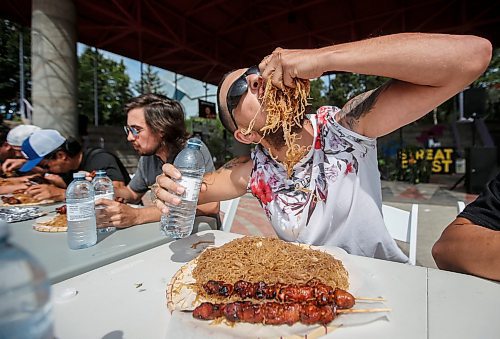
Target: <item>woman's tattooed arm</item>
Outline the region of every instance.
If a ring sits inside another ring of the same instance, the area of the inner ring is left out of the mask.
[[[357,96],[350,100],[342,109],[340,113],[340,117],[338,121],[341,125],[355,132],[361,118],[371,110],[374,106],[380,94],[385,90],[391,85],[392,80],[390,80],[384,84],[376,89],[368,91]]]

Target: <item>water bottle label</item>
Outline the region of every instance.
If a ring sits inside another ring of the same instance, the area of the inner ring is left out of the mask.
[[[89,202],[85,202],[76,204],[67,204],[67,221],[80,221],[95,217],[94,200]]]
[[[199,191],[199,184],[200,180],[199,178],[195,178],[183,176],[178,182],[179,184],[185,188],[185,190],[182,196],[183,199],[189,201],[195,201],[197,198]]]
[[[100,199],[105,199],[114,200],[114,193],[112,192],[103,194],[95,195],[94,201],[96,201]]]

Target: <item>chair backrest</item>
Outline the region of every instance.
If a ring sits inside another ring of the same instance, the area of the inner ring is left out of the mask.
[[[221,228],[222,231],[230,232],[232,225],[236,212],[240,199],[240,197],[229,200],[221,201],[220,204],[220,211],[224,214],[223,216]]]
[[[416,261],[417,230],[418,224],[418,204],[412,204],[411,212],[406,211],[401,209],[385,205],[382,206],[383,217],[386,227],[393,238],[400,241],[407,242],[409,245],[409,260],[410,264],[415,265]]]
[[[457,214],[459,214],[463,211],[465,207],[465,203],[462,201],[457,201]]]

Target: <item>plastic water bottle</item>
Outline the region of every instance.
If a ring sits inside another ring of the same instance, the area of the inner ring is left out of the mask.
[[[0,338],[19,339],[53,339],[53,327],[52,306],[50,302],[50,286],[43,268],[32,256],[23,250],[8,242],[9,230],[6,221],[0,220]]]
[[[114,189],[112,180],[107,176],[105,170],[97,170],[96,175],[93,180],[92,183],[94,190],[95,197],[94,201],[101,199],[107,199],[114,200]],[[111,226],[107,227],[100,227],[101,225],[97,222],[98,232],[111,232],[116,230],[116,227]],[[100,219],[99,218],[99,214],[107,207],[104,205],[95,205],[96,220]]]
[[[168,215],[162,215],[160,224],[162,230],[166,235],[176,239],[185,237],[190,235],[192,231],[195,217],[197,203],[202,180],[205,169],[203,156],[200,150],[201,146],[201,140],[194,138],[188,140],[187,145],[176,157],[173,164],[180,172],[182,176],[178,181],[181,186],[185,187],[184,193],[180,196],[181,202],[178,206],[170,205]]]
[[[68,229],[68,244],[70,249],[79,249],[89,247],[95,245],[97,240],[96,222],[94,204],[94,190],[92,184],[86,180],[84,172],[78,172],[73,174],[73,180],[68,187],[66,191],[66,197]]]

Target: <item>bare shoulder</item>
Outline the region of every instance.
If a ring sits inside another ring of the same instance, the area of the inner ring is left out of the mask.
[[[346,103],[338,114],[338,122],[344,127],[356,132],[362,133],[361,124],[363,117],[373,109],[380,94],[386,90],[390,86],[391,82],[390,80],[383,85],[373,90],[362,93],[351,99]]]

